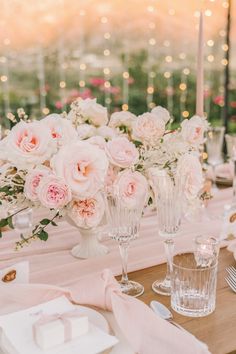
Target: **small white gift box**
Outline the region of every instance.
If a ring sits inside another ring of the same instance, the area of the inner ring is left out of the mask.
[[[76,310],[61,314],[43,315],[39,320],[35,322],[33,326],[33,330],[34,338],[36,343],[41,349],[46,350],[62,344],[66,342],[70,341],[83,335],[87,334],[89,327],[88,317],[82,316]]]

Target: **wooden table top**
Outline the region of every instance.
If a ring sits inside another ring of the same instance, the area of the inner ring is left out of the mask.
[[[216,310],[209,316],[201,318],[193,318],[180,315],[173,311],[170,307],[170,297],[158,295],[153,292],[151,288],[152,283],[159,278],[164,277],[166,269],[166,265],[164,264],[135,272],[129,273],[129,278],[143,284],[145,288],[145,292],[139,299],[149,305],[152,300],[156,300],[161,302],[167,306],[172,312],[174,317],[174,321],[178,323],[208,345],[209,349],[212,354],[225,354],[227,353],[236,354],[236,295],[228,286],[224,279],[226,274],[225,267],[236,264],[232,254],[225,249],[220,249],[219,262],[217,285],[217,289]]]

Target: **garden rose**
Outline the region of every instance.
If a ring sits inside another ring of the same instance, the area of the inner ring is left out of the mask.
[[[98,147],[103,150],[105,150],[106,144],[106,143],[105,139],[101,136],[95,135],[97,136],[92,136],[91,138],[87,139],[87,143],[88,141],[89,143]]]
[[[44,118],[44,119],[40,121],[45,124],[49,127],[51,132],[52,138],[56,140],[57,142],[58,147],[62,147],[61,146],[66,144],[77,138],[78,136],[75,129],[72,124],[68,119],[63,118],[58,114],[51,114]]]
[[[117,194],[122,204],[128,208],[138,208],[143,209],[144,206],[147,199],[148,193],[148,184],[146,178],[140,173],[136,171],[132,173],[130,170],[126,170],[118,175],[117,179],[114,183],[114,190]]]
[[[167,109],[166,109],[161,106],[156,106],[158,107],[154,107],[151,112],[152,114],[156,115],[157,119],[163,120],[166,125],[169,122],[170,118],[171,118],[169,113]]]
[[[26,197],[32,201],[36,201],[38,200],[37,189],[42,178],[50,174],[50,169],[47,168],[43,166],[42,167],[38,167],[29,171],[29,172],[26,176],[24,188],[24,193]]]
[[[184,140],[188,142],[189,144],[198,145],[203,143],[204,141],[204,133],[208,126],[206,119],[200,117],[195,115],[190,119],[184,119],[182,123],[181,124],[181,134]]]
[[[79,138],[79,139],[83,140],[91,137],[95,135],[96,135],[96,128],[93,126],[89,124],[82,124],[77,127],[77,131]]]
[[[49,175],[42,178],[38,186],[37,191],[38,198],[42,205],[43,206],[47,208],[51,208],[56,209],[64,207],[67,204],[71,201],[71,191],[69,187],[65,182],[64,180],[54,175]]]
[[[30,123],[26,123],[22,121],[13,127],[8,136],[4,139],[5,143],[5,148],[7,152],[4,157],[7,157],[7,160],[17,167],[22,168],[28,168],[31,166],[37,165],[42,163],[49,159],[56,150],[56,143],[52,137],[49,127],[37,121]]]
[[[94,124],[92,125],[99,126],[106,125],[108,122],[108,117],[107,108],[106,108],[101,105],[97,103],[96,99],[92,99],[88,98],[87,99],[79,101],[79,106],[81,111],[81,115],[84,117],[85,121],[89,121],[89,123]]]
[[[152,145],[154,144],[164,135],[165,131],[165,124],[163,120],[161,119],[157,119],[155,114],[151,113],[145,113],[139,116],[138,116],[133,126],[133,138],[145,144]]]
[[[113,165],[118,166],[122,168],[127,168],[133,165],[138,160],[139,156],[138,150],[136,148],[134,144],[129,141],[126,137],[116,137],[107,143],[106,148],[106,152],[108,157],[110,161]]]
[[[116,132],[111,128],[107,126],[102,126],[98,128],[97,129],[96,134],[99,136],[103,137],[107,141],[112,139],[117,136]]]
[[[196,155],[190,154],[186,154],[182,155],[179,159],[177,165],[176,173],[182,180],[183,185],[184,183],[184,192],[185,196],[188,200],[192,200],[196,198],[203,185],[203,180],[202,167],[200,163],[199,159]]]
[[[88,228],[95,227],[99,225],[103,217],[105,211],[105,207],[103,199],[100,193],[98,193],[92,197],[84,199],[74,198],[68,207],[68,215],[78,227],[84,228]]]
[[[51,161],[51,165],[56,175],[64,179],[71,189],[74,194],[81,198],[86,198],[95,195],[99,189],[103,186],[108,167],[108,160],[104,151],[86,141],[77,141],[62,147],[56,155],[55,154]]]
[[[128,111],[122,111],[120,112],[115,112],[111,115],[109,123],[109,127],[114,128],[112,129],[121,128],[126,128],[129,130],[133,129],[132,128],[132,125],[135,121],[137,117],[135,115]]]

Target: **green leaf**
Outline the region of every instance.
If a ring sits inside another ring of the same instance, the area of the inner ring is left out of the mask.
[[[51,221],[49,219],[45,218],[46,219],[42,219],[40,222],[41,225],[48,225]]]
[[[2,238],[2,233],[0,229],[0,238]]]
[[[11,229],[15,229],[14,228],[12,221],[12,216],[11,216],[7,218],[8,224]]]
[[[141,143],[143,142],[137,141],[135,141],[133,142],[136,147],[138,147],[144,144]]]
[[[53,221],[51,221],[51,224],[54,226],[59,226]]]
[[[0,221],[0,228],[3,227],[7,226],[8,224],[8,219],[3,219],[1,220]]]
[[[48,237],[48,233],[46,231],[42,230],[37,234],[37,235],[39,239],[43,241],[47,241]]]

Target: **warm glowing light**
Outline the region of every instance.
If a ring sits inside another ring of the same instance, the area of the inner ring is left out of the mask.
[[[148,12],[154,12],[154,7],[152,6],[148,6],[147,9]]]
[[[104,68],[103,71],[105,75],[109,75],[110,73],[110,69],[108,68]]]
[[[80,10],[80,12],[79,13],[82,18],[83,15],[84,17],[86,13],[85,10]]]
[[[128,103],[127,105],[126,103],[122,105],[122,109],[123,111],[127,111],[129,108]]]
[[[107,39],[107,40],[111,38],[111,34],[109,32],[105,32],[107,33],[104,33],[104,38]]]
[[[203,160],[207,160],[208,156],[207,152],[203,152],[202,155]]]
[[[154,102],[150,102],[148,106],[149,106],[150,109],[154,108],[156,105]]]
[[[151,45],[155,45],[156,44],[156,40],[154,38],[150,38],[149,41],[150,46]]]
[[[154,92],[154,87],[150,86],[147,88],[147,93],[149,94],[153,94]]]
[[[82,63],[80,65],[80,70],[86,70],[86,64]]]
[[[229,49],[227,44],[224,44],[221,46],[223,51],[228,51],[228,49]]]
[[[124,79],[128,79],[129,77],[129,72],[125,71],[124,73],[123,71],[123,77]]]
[[[167,56],[166,55],[165,60],[167,63],[171,63],[173,59],[172,56]]]
[[[110,97],[108,97],[105,99],[105,103],[109,105],[109,103],[110,105],[112,101]]]
[[[149,73],[150,78],[155,78],[156,77],[156,73],[152,71]]]
[[[2,75],[0,78],[2,82],[6,82],[8,79],[9,78],[5,75]]]
[[[49,108],[46,107],[42,109],[42,113],[45,115],[48,115],[50,112]]]
[[[85,81],[84,80],[80,80],[79,83],[80,88],[81,87],[85,87]]]
[[[106,88],[110,88],[111,86],[110,82],[109,81],[105,81],[104,86]]]
[[[110,50],[109,49],[105,49],[104,52],[104,56],[109,56],[110,54]]]
[[[214,45],[214,41],[210,39],[210,40],[207,41],[207,45],[211,47],[215,46]]]
[[[190,69],[189,68],[185,68],[184,67],[183,72],[185,75],[189,75],[190,73]]]
[[[101,22],[102,24],[106,24],[108,22],[108,18],[104,16],[102,17],[101,18]]]
[[[183,52],[179,54],[179,58],[183,60],[186,58],[186,53]]]
[[[227,59],[223,59],[222,58],[221,63],[223,66],[227,66],[228,64],[228,60]]]
[[[222,37],[225,37],[226,35],[226,31],[223,29],[219,31],[219,35]]]
[[[189,112],[188,111],[184,111],[183,110],[182,115],[184,118],[188,118],[189,116]]]
[[[164,73],[164,77],[168,79],[169,78],[171,77],[171,73],[167,71]]]
[[[61,65],[62,69],[67,69],[68,68],[68,64],[66,63],[62,63]]]
[[[180,90],[185,91],[187,87],[188,86],[184,83],[181,83],[179,86]]]
[[[225,0],[222,4],[223,7],[227,9],[229,7],[229,3],[226,1]]]
[[[207,59],[209,62],[213,62],[214,60],[214,56],[213,55],[209,55],[208,54]]]
[[[65,81],[61,81],[59,84],[60,88],[65,88],[66,86],[66,82]]]
[[[6,63],[7,62],[7,58],[3,56],[0,57],[0,62],[2,63]]]
[[[206,9],[208,10],[205,10],[205,15],[208,17],[212,16],[212,11],[210,9]]]
[[[166,40],[165,40],[163,44],[164,44],[165,47],[169,47],[170,45],[170,41]]]

